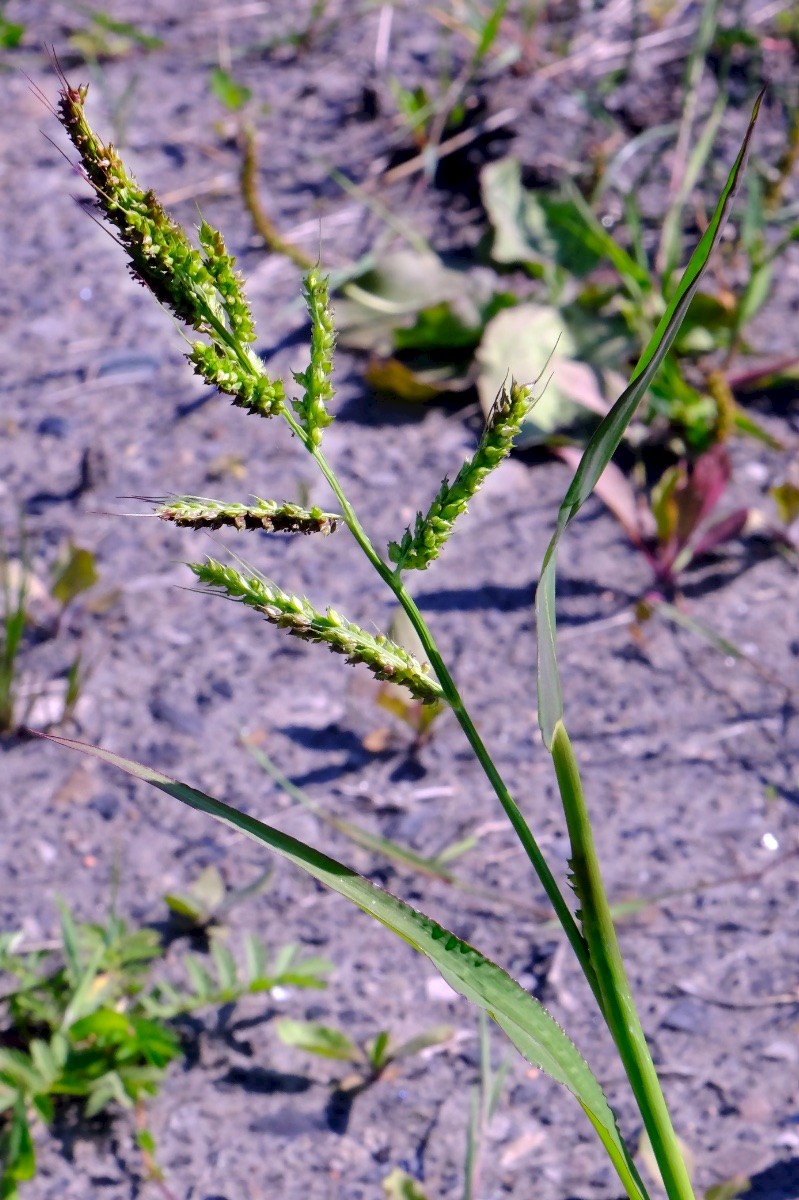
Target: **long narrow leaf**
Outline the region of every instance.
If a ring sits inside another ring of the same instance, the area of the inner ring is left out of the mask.
[[[48,734],[48,739],[111,764],[188,805],[266,845],[358,906],[427,957],[453,989],[489,1013],[527,1060],[567,1087],[575,1096],[597,1132],[631,1200],[646,1200],[646,1192],[618,1131],[613,1114],[599,1084],[573,1043],[544,1008],[503,970],[446,929],[348,868],[304,843],[189,786],[105,750]]]
[[[653,380],[676,336],[713,250],[721,234],[741,178],[762,98],[762,91],[756,102],[744,140],[707,229],[691,257],[678,287],[633,373],[630,384],[601,423],[590,440],[559,511],[555,529],[545,556],[536,596],[536,615],[538,639],[538,700],[539,722],[545,744],[550,750],[556,725],[563,716],[563,704],[556,650],[556,624],[555,603],[557,550],[564,531],[590,495],[617,448],[631,419]]]

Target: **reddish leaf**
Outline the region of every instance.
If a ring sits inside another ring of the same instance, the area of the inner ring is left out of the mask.
[[[692,548],[692,560],[708,553],[718,546],[739,536],[745,527],[749,513],[749,509],[743,508],[734,511],[711,525],[701,534]]]

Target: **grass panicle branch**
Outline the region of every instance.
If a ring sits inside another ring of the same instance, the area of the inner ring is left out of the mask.
[[[321,441],[322,430],[334,420],[327,407],[334,394],[330,378],[332,373],[335,336],[333,317],[329,301],[329,282],[315,267],[307,272],[304,281],[304,291],[306,303],[311,322],[311,347],[310,362],[305,371],[294,373],[294,379],[304,389],[302,398],[291,403],[301,424],[306,431],[312,444],[317,447]]]
[[[452,484],[445,478],[426,515],[419,513],[413,530],[407,529],[400,543],[390,543],[389,556],[398,573],[408,569],[424,570],[436,559],[451,533],[456,519],[467,509],[468,503],[480,488],[485,478],[509,453],[525,419],[535,401],[531,386],[518,384],[514,379],[509,388],[504,385],[496,399],[475,453],[461,468]]]
[[[59,103],[61,121],[79,155],[85,177],[94,189],[100,210],[117,231],[117,239],[127,252],[132,275],[151,290],[157,299],[181,321],[211,339],[211,344],[197,340],[188,356],[198,374],[208,383],[233,397],[235,403],[266,417],[282,410],[283,383],[270,381],[251,345],[256,335],[249,306],[244,295],[241,280],[234,270],[234,260],[227,252],[221,235],[204,221],[199,228],[200,250],[192,245],[183,229],[172,220],[151,191],[144,191],[128,172],[113,146],[100,141],[87,122],[84,109],[87,87],[63,87]]]
[[[253,497],[251,504],[231,503],[200,497],[184,496],[168,501],[158,501],[155,512],[158,517],[179,527],[206,530],[217,530],[224,527],[231,527],[239,530],[310,534],[319,533],[326,536],[334,532],[341,518],[336,514],[326,512],[315,506],[309,509],[287,502],[282,503]]]
[[[246,576],[234,568],[209,558],[203,563],[187,564],[205,586],[221,589],[230,598],[253,608],[278,627],[287,629],[290,634],[308,641],[325,643],[332,651],[345,655],[348,662],[353,664],[362,663],[381,681],[390,681],[406,687],[415,698],[425,703],[440,702],[443,698],[442,690],[427,668],[400,646],[382,634],[373,635],[345,619],[330,607],[324,614],[315,609],[307,599],[284,592],[274,584],[256,576]]]
[[[271,380],[265,373],[255,355],[248,350],[245,358],[238,352],[218,343],[208,344],[198,340],[193,345],[188,357],[196,372],[205,382],[231,397],[234,404],[256,415],[267,417],[277,415],[285,411],[283,385],[281,380]]]

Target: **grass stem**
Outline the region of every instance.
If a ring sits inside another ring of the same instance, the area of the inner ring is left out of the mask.
[[[571,863],[575,891],[580,902],[580,917],[601,994],[600,1006],[613,1036],[644,1122],[669,1200],[694,1200],[694,1192],[631,992],[601,874],[579,770],[573,748],[563,723],[558,721],[552,743],[552,755],[567,822],[572,854]]]

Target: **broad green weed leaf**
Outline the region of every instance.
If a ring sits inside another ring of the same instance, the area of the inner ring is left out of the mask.
[[[646,273],[615,241],[578,194],[554,196],[526,189],[522,183],[520,162],[512,156],[484,167],[481,177],[482,198],[494,231],[492,258],[501,263],[523,263],[536,274],[545,274],[553,284],[558,282],[558,268],[574,280],[584,277],[604,259],[611,261],[621,276],[637,286],[645,287],[649,281]]]
[[[105,1043],[116,1043],[124,1041],[132,1036],[133,1030],[130,1019],[121,1013],[111,1009],[103,1008],[72,1023],[69,1029],[69,1034],[73,1041],[78,1042],[91,1038],[98,1042]]]
[[[359,1048],[343,1031],[314,1022],[296,1020],[285,1016],[276,1022],[276,1030],[281,1041],[286,1045],[323,1057],[362,1064],[364,1055]]]
[[[485,324],[503,308],[512,307],[518,302],[517,297],[511,293],[495,293],[490,299],[487,305],[479,312],[477,321],[467,321],[464,314],[448,300],[419,310],[414,325],[395,329],[394,340],[396,350],[427,350],[432,351],[473,349],[479,343]]]
[[[789,481],[786,481],[769,489],[769,493],[775,502],[780,520],[787,526],[792,525],[799,517],[799,486]]]
[[[211,953],[217,972],[220,988],[224,991],[233,991],[237,985],[237,970],[235,960],[229,948],[217,940],[213,940],[211,944]]]
[[[48,739],[116,766],[135,778],[147,782],[190,807],[211,816],[278,853],[355,904],[427,957],[453,989],[489,1013],[527,1060],[567,1087],[575,1096],[594,1127],[631,1199],[642,1200],[647,1195],[620,1135],[613,1114],[599,1084],[573,1043],[543,1007],[502,969],[434,921],[362,877],[358,873],[300,841],[197,790],[146,767],[102,749],[48,734]]]
[[[531,383],[543,375],[549,380],[544,390],[542,381],[537,390],[542,393],[531,410],[516,444],[522,446],[545,441],[555,432],[562,432],[586,419],[586,409],[574,400],[560,379],[560,369],[570,362],[574,346],[557,309],[533,304],[521,304],[501,312],[489,322],[476,356],[479,371],[477,384],[482,410],[487,417],[505,380],[510,377],[524,384]]]
[[[34,1177],[36,1170],[36,1162],[35,1151],[28,1123],[24,1102],[21,1098],[17,1101],[11,1121],[10,1128],[4,1138],[7,1164],[6,1169],[13,1181],[27,1181]],[[14,1196],[14,1190],[8,1194]]]
[[[388,1056],[392,1062],[410,1057],[426,1049],[446,1043],[452,1038],[454,1031],[451,1025],[441,1025],[432,1027],[418,1035],[396,1046],[390,1047]]]
[[[211,72],[210,79],[210,86],[213,93],[227,109],[235,111],[243,107],[252,97],[251,89],[237,81],[226,71],[218,67]]]
[[[631,381],[591,438],[559,511],[555,529],[545,556],[536,596],[536,619],[538,635],[538,693],[539,721],[545,745],[551,748],[556,725],[563,715],[563,699],[557,662],[555,597],[557,552],[561,537],[595,487],[604,469],[617,449],[627,427],[675,339],[714,248],[719,239],[740,181],[762,97],[762,92],[755,105],[745,138],[706,231],[690,259],[677,289],[634,370]]]
[[[492,257],[496,262],[508,264],[522,263],[539,265],[551,258],[553,247],[549,241],[544,213],[533,197],[522,185],[520,162],[512,157],[507,157],[484,167],[481,173],[482,200],[494,232]]]
[[[94,554],[88,550],[70,544],[67,554],[58,566],[51,590],[52,597],[64,608],[79,595],[93,586],[99,578],[96,570]]]
[[[394,1168],[388,1176],[382,1181],[382,1188],[388,1200],[428,1200],[428,1195],[420,1186],[418,1182],[410,1175],[398,1168]]]
[[[372,351],[384,357],[390,356],[395,348],[396,331],[402,327],[413,327],[420,312],[445,303],[450,311],[466,328],[481,326],[481,307],[488,302],[493,291],[486,276],[451,269],[433,252],[414,249],[401,249],[383,255],[349,283],[346,295],[336,300],[336,321],[341,343],[356,349]]]

